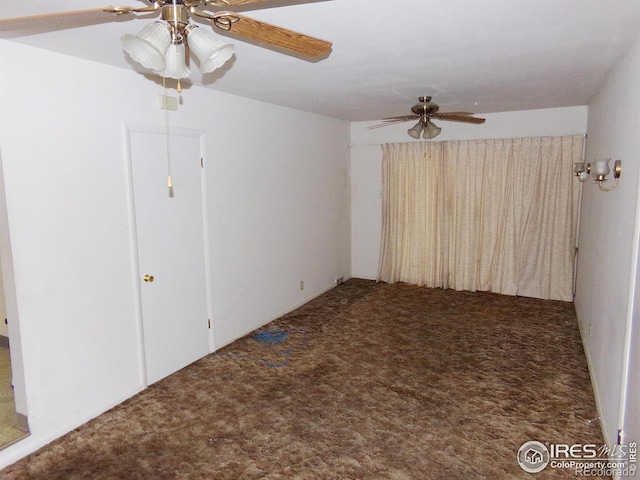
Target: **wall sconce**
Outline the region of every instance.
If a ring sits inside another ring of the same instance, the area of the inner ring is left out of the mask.
[[[609,162],[612,160],[609,158],[595,161],[592,168],[592,174],[600,189],[604,191],[610,191],[616,188],[621,172],[622,165],[621,160],[617,160],[614,162],[613,171],[614,183],[609,187],[604,187],[603,182],[607,181],[607,177],[610,173]]]
[[[586,165],[582,162],[578,162],[574,164],[574,173],[578,178],[579,182],[584,182],[589,176],[590,168],[590,164]]]

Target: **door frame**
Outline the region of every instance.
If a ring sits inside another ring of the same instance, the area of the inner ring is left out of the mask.
[[[135,207],[133,167],[133,160],[131,152],[131,133],[147,133],[161,135],[182,136],[198,138],[199,140],[202,165],[201,171],[202,215],[205,269],[205,283],[207,314],[209,321],[208,351],[212,354],[214,342],[212,319],[213,306],[211,261],[207,186],[206,175],[206,132],[201,130],[156,125],[132,123],[122,123],[123,138],[127,195],[127,203],[131,258],[131,271],[134,289],[134,301],[136,322],[137,342],[139,347],[138,364],[140,378],[144,388],[148,386],[144,337],[142,306],[142,295],[140,277],[140,267],[138,247],[138,238]]]
[[[23,345],[20,327],[20,319],[17,299],[17,295],[13,264],[12,246],[5,188],[4,171],[1,150],[0,152],[0,272],[3,282],[3,289],[6,312],[6,318],[11,320],[7,324],[10,343],[10,359],[15,410],[21,427],[28,431],[28,407],[27,386],[23,358]],[[0,444],[0,448],[7,446]]]

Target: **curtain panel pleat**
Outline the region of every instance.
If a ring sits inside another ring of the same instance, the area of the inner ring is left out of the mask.
[[[483,291],[567,301],[572,301],[573,265],[579,186],[573,175],[573,164],[581,160],[583,149],[583,135],[559,137],[383,144],[383,207],[382,236],[378,279],[390,283],[399,281],[432,287],[451,288],[458,290]]]

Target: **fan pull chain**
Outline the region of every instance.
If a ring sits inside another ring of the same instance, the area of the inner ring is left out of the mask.
[[[166,139],[166,148],[167,170],[167,185],[169,197],[174,197],[173,184],[171,172],[171,155],[170,132],[169,117],[169,113],[167,109],[165,109]],[[163,77],[163,86],[166,94],[166,88],[165,77]],[[178,79],[178,86],[180,85]]]

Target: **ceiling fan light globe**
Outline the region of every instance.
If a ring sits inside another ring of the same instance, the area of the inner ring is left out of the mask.
[[[188,36],[187,38],[190,50],[198,60],[200,64],[201,73],[209,73],[220,67],[234,55],[234,46],[220,41],[215,35],[207,30],[194,26],[190,25],[188,29]]]
[[[201,71],[204,73],[209,73],[224,65],[234,54],[234,48],[233,44],[224,44],[217,52],[209,57],[203,63],[201,60]]]
[[[436,126],[435,124],[430,121],[428,121],[425,128],[424,129],[423,134],[423,138],[426,139],[432,139],[439,135],[441,131],[441,128]]]
[[[128,34],[124,35],[121,40],[124,51],[135,61],[144,67],[158,72],[164,70],[166,66],[165,52],[171,43],[171,34],[163,22],[155,22],[146,26],[137,35]]]
[[[418,122],[415,126],[410,129],[407,130],[407,132],[411,137],[415,139],[419,139],[423,129],[423,126],[421,122]]]
[[[166,78],[181,79],[190,77],[190,70],[186,64],[186,50],[184,44],[180,43],[180,44],[170,44],[165,55],[166,63],[166,69],[162,72],[162,76]]]

